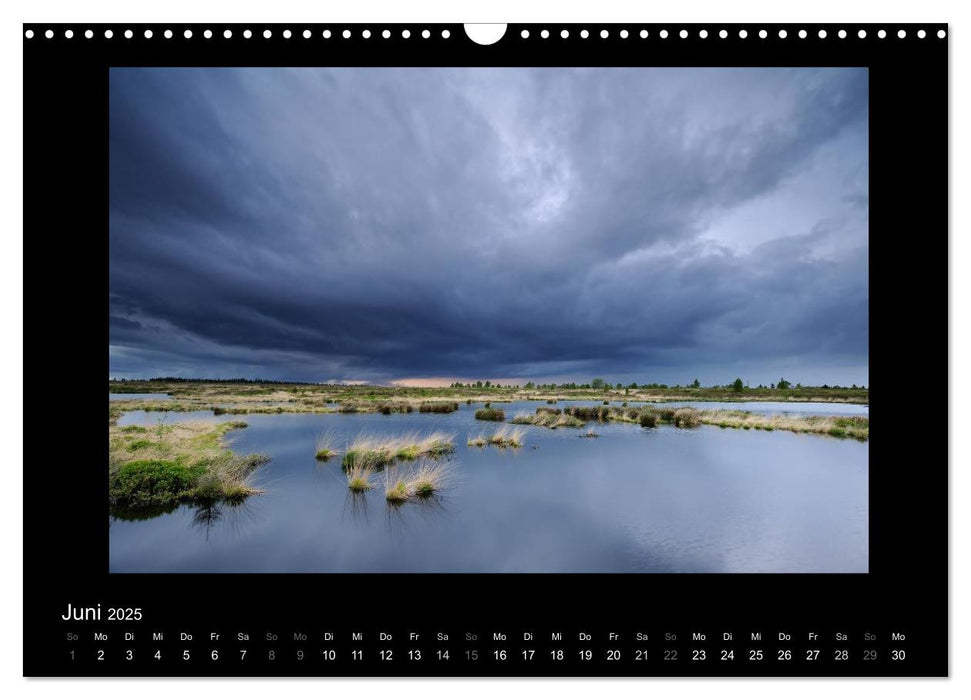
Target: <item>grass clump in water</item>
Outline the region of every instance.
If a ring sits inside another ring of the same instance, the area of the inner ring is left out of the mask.
[[[488,443],[504,449],[508,447],[517,448],[522,447],[525,430],[518,428],[512,428],[508,426],[503,426],[488,437]]]
[[[610,407],[600,406],[571,406],[566,409],[566,413],[583,421],[595,420],[602,421],[608,420],[611,415]]]
[[[367,465],[375,469],[382,469],[396,460],[413,460],[422,457],[442,457],[454,450],[454,436],[437,431],[424,436],[419,436],[413,433],[397,437],[379,438],[363,436],[358,437],[348,447],[342,460],[343,468],[351,468],[357,465]]]
[[[592,430],[592,429],[578,435],[581,438],[598,438],[601,436]]]
[[[315,458],[320,461],[328,461],[339,453],[335,448],[335,439],[332,433],[329,432],[318,435],[315,442]]]
[[[349,490],[356,493],[361,493],[372,488],[371,480],[375,472],[372,466],[364,464],[356,464],[346,471],[347,481]]]
[[[426,413],[450,413],[458,410],[459,406],[458,402],[450,401],[440,401],[436,402],[422,402],[419,407],[419,412]]]
[[[541,411],[534,414],[524,413],[520,413],[515,416],[511,422],[515,424],[520,424],[531,425],[555,429],[561,427],[582,427],[585,425],[584,421],[574,416],[567,414],[555,413],[547,411]]]
[[[657,426],[658,418],[657,414],[651,410],[646,410],[639,415],[639,423],[642,427],[653,428]]]
[[[489,407],[475,410],[475,419],[480,420],[495,421],[500,422],[505,420],[505,412],[501,409],[497,409]]]
[[[701,419],[697,410],[689,408],[682,408],[674,411],[671,421],[675,427],[684,428],[693,428],[701,425]]]

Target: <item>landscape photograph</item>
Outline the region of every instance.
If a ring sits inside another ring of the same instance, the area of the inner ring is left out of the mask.
[[[866,573],[868,569],[868,86],[863,68],[114,68],[109,73],[109,211],[108,468],[105,483],[110,573],[641,573]]]

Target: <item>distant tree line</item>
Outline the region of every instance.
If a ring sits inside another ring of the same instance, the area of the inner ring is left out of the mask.
[[[698,378],[685,385],[671,385],[660,383],[611,383],[598,376],[587,383],[537,383],[530,381],[523,385],[517,384],[504,385],[481,380],[467,383],[457,382],[450,384],[450,388],[478,388],[482,389],[499,388],[518,388],[546,390],[569,389],[613,390],[660,389],[723,389],[741,393],[752,388],[739,377],[725,385],[702,386]],[[808,388],[799,383],[794,384],[783,377],[777,383],[773,383],[768,387],[761,384],[756,389],[787,390],[791,388],[801,389]],[[866,389],[866,387],[854,384],[850,387],[824,384],[813,388],[832,389]]]

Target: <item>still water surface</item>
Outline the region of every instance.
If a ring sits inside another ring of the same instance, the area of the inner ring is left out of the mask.
[[[462,405],[458,412],[447,414],[246,415],[249,428],[233,433],[232,448],[240,453],[262,452],[273,458],[259,478],[266,492],[237,507],[183,508],[142,522],[112,519],[110,529],[110,568],[112,572],[866,572],[868,444],[819,436],[702,427],[692,430],[589,423],[601,437],[580,440],[578,430],[528,427],[523,449],[469,448],[466,437],[499,426],[473,419],[474,406]],[[322,464],[314,459],[315,436],[327,430],[342,444],[361,434],[394,435],[443,429],[456,435],[455,480],[441,498],[389,508],[378,478],[375,489],[358,497],[349,493],[338,459]],[[129,412],[119,424],[156,425],[159,413]],[[166,422],[200,419],[217,421],[209,412],[167,414]],[[508,416],[544,403],[501,404]]]

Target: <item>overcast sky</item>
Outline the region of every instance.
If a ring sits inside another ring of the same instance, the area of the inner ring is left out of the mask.
[[[186,376],[389,382],[463,379],[650,382],[722,384],[740,376],[753,386],[786,378],[804,383],[868,384],[867,279],[867,75],[860,69],[110,69],[110,375],[117,377]]]

